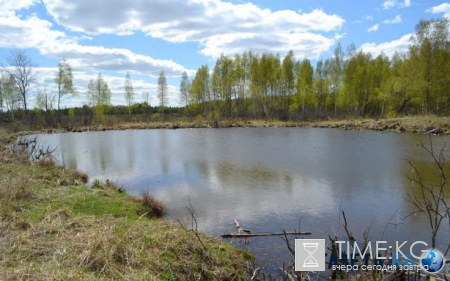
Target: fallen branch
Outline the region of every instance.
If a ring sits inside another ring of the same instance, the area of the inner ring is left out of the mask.
[[[277,236],[294,235],[310,235],[313,233],[309,232],[285,232],[283,233],[263,233],[243,234],[227,234],[220,236],[223,238],[240,238],[259,237]]]
[[[441,129],[433,129],[425,133],[428,135],[432,135],[431,134],[435,135],[439,135],[444,134],[444,131]]]

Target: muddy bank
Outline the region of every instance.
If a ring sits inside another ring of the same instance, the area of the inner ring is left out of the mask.
[[[204,121],[156,121],[145,123],[127,123],[117,124],[109,126],[105,125],[96,125],[81,127],[68,127],[61,129],[47,129],[26,133],[53,133],[76,132],[98,131],[121,130],[165,129],[172,129],[215,128],[240,128],[285,127],[303,127],[326,128],[348,130],[364,130],[375,131],[398,132],[405,132],[419,134],[450,135],[450,117],[418,116],[416,117],[407,117],[388,119],[356,119],[338,120],[316,121],[290,121],[268,120],[248,120]]]
[[[347,130],[365,130],[376,131],[399,132],[406,132],[418,134],[423,134],[446,135],[450,134],[450,119],[447,117],[442,117],[426,116],[424,117],[409,117],[390,119],[373,119],[351,120],[333,121],[311,122],[309,125],[313,127],[326,128],[331,128]]]

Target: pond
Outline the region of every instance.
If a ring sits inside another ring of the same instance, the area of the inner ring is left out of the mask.
[[[403,221],[401,218],[415,209],[404,199],[410,192],[411,181],[403,174],[411,173],[411,168],[405,160],[409,156],[428,171],[432,166],[430,159],[418,145],[421,141],[428,143],[430,137],[421,135],[309,128],[234,128],[226,129],[137,130],[55,134],[38,136],[39,141],[56,148],[57,161],[69,168],[79,170],[88,174],[91,180],[111,181],[129,188],[127,192],[138,195],[145,189],[165,204],[168,218],[185,222],[190,226],[190,218],[186,208],[190,201],[196,212],[199,230],[216,237],[237,231],[233,219],[238,219],[245,229],[250,229],[254,232],[277,232],[298,230],[311,231],[312,235],[304,238],[328,238],[329,233],[346,239],[339,210],[345,210],[349,226],[357,240],[362,240],[363,231],[370,226],[370,236],[371,240],[406,241],[423,240],[430,243],[430,229],[426,215],[420,214]],[[247,248],[256,254],[259,266],[268,272],[276,274],[282,266],[293,259],[284,242],[278,237],[252,238],[245,243],[240,240],[229,241],[239,247]],[[445,248],[450,238],[450,228],[445,222],[438,237],[438,248]],[[436,149],[448,141],[449,137],[433,137]]]

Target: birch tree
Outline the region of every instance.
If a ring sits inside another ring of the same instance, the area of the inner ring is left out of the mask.
[[[157,95],[160,102],[160,109],[163,116],[164,118],[164,109],[167,104],[168,100],[167,93],[168,89],[167,82],[164,70],[161,70],[159,76],[157,84],[158,83]]]
[[[68,62],[64,59],[58,63],[58,69],[55,73],[54,81],[57,87],[57,108],[59,111],[61,107],[61,103],[65,97],[74,96],[78,94],[73,84],[73,77],[72,70]]]
[[[134,100],[134,90],[129,72],[127,72],[125,79],[124,86],[125,92],[124,90],[124,95],[129,112],[131,115],[131,107]]]

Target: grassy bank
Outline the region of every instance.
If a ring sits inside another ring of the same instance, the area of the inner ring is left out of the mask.
[[[156,217],[160,209],[155,207],[149,197],[145,200],[133,197],[111,186],[100,186],[94,189],[87,188],[84,182],[86,178],[81,174],[56,167],[49,162],[43,162],[32,166],[25,155],[14,155],[9,148],[10,142],[16,140],[14,135],[0,134],[0,280],[61,280],[65,279],[165,280],[240,280],[246,277],[246,261],[253,256],[216,239],[200,234],[201,242],[193,232],[188,232],[171,222]]]

